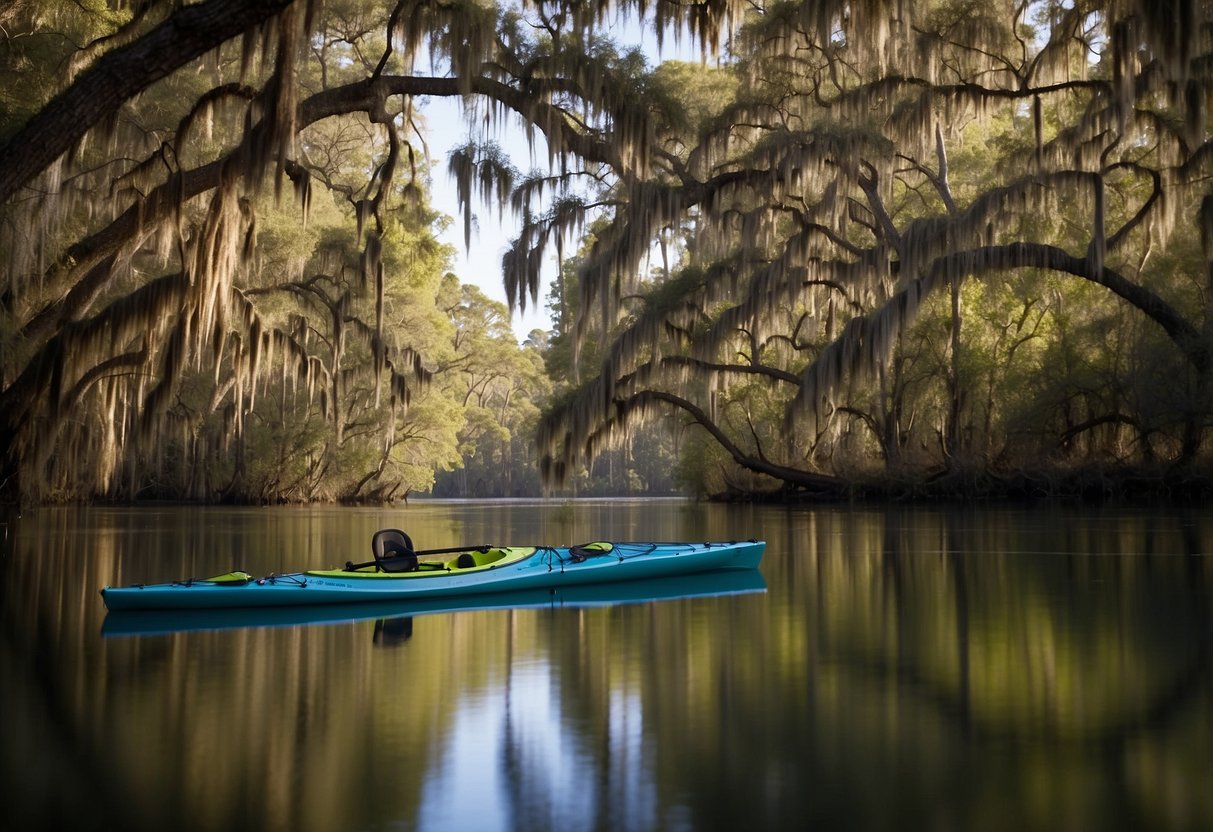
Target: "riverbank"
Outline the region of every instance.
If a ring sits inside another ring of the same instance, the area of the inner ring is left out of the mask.
[[[763,492],[730,491],[711,495],[710,500],[721,502],[809,503],[856,502],[934,502],[967,501],[1020,503],[1065,502],[1088,504],[1203,504],[1213,499],[1213,469],[1206,467],[1088,465],[1074,468],[1047,468],[1001,472],[980,468],[958,468],[940,471],[917,478],[875,477],[840,480],[837,488],[813,490],[785,487]]]

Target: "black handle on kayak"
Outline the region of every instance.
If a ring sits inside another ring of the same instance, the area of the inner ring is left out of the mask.
[[[470,552],[488,552],[492,547],[486,543],[478,546],[468,547],[458,547],[434,549],[413,551],[405,554],[389,556],[382,558],[383,561],[390,561],[400,557],[404,557],[410,554],[416,556]],[[352,571],[374,565],[380,562],[379,560],[372,560],[361,563],[355,563],[347,561],[344,568],[345,571]]]

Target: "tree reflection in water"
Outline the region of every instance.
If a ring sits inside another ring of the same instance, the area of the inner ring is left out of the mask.
[[[252,571],[282,569],[276,541],[288,543],[296,566],[324,565],[334,539],[361,539],[386,519],[377,513],[167,512],[156,517],[101,511],[39,513],[35,524],[21,524],[1,575],[6,714],[19,729],[5,745],[6,801],[16,822],[63,821],[68,828],[444,828],[779,829],[785,828],[1148,829],[1213,828],[1213,673],[1210,668],[1213,514],[1208,512],[952,511],[893,508],[812,510],[684,505],[489,506],[425,507],[412,519],[427,540],[624,537],[701,538],[766,537],[766,593],[585,609],[555,607],[426,615],[411,632],[402,619],[99,640],[99,586],[129,577],[201,573],[228,566],[234,546]],[[83,799],[38,800],[66,776]],[[392,635],[408,649],[377,650]]]

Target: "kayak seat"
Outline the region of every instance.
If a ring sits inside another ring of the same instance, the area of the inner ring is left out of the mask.
[[[405,572],[418,570],[418,560],[413,548],[412,542],[408,535],[399,529],[383,529],[375,532],[372,538],[372,553],[378,567],[385,572]]]
[[[448,567],[456,569],[469,569],[489,565],[504,558],[507,553],[503,549],[496,548],[485,551],[472,551],[460,553],[453,561],[448,562]]]
[[[382,560],[379,564],[380,569],[385,572],[392,573],[407,572],[416,571],[419,567],[418,558],[410,551],[406,551],[391,556]]]

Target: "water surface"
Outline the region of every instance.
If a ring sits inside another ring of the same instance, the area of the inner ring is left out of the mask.
[[[6,828],[351,830],[1058,829],[1211,829],[1213,818],[1213,513],[1186,511],[823,509],[702,505],[678,501],[416,502],[404,509],[73,508],[36,510],[9,524],[0,569],[0,702],[5,726],[0,775]],[[599,539],[766,539],[762,591],[688,586],[689,596],[585,607],[560,604],[395,617],[377,610],[364,620],[103,637],[102,585],[169,580],[242,568],[257,574],[333,566],[368,556],[371,532],[380,527],[404,527],[418,545],[573,543]]]

